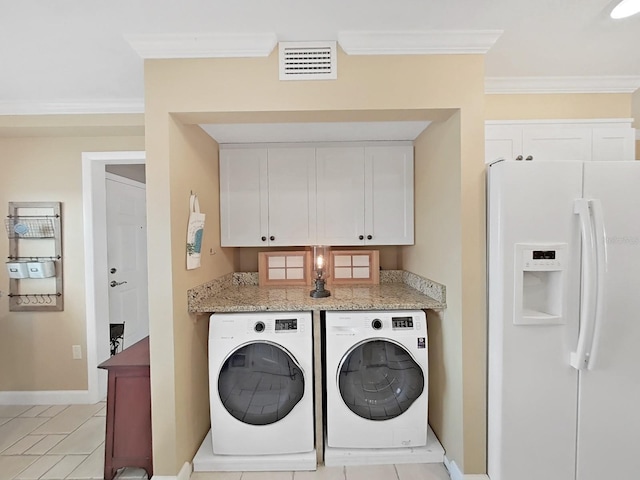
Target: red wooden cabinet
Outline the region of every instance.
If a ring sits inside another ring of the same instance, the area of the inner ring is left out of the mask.
[[[97,366],[108,371],[107,411],[106,416],[105,459],[104,480],[112,480],[120,467],[135,467],[145,469],[150,479],[153,474],[152,453],[151,408],[149,354],[149,341],[147,337]]]

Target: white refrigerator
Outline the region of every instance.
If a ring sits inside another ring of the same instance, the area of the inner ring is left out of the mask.
[[[535,162],[499,161],[487,167],[488,237],[488,473],[491,480],[569,480],[640,479],[640,162]]]

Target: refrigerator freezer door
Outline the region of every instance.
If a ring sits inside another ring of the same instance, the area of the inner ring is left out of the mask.
[[[600,480],[604,478],[638,478],[637,460],[640,443],[640,338],[640,225],[640,162],[589,162],[584,164],[584,198],[600,199],[606,237],[606,269],[604,273],[605,302],[599,306],[602,313],[596,324],[594,360],[587,370],[580,372],[578,437],[577,480]]]
[[[577,342],[580,287],[580,236],[578,219],[574,212],[574,201],[582,196],[582,162],[501,162],[490,165],[488,176],[489,287],[488,472],[491,480],[566,480],[575,478],[575,460],[578,372],[569,365],[569,354]],[[546,246],[556,244],[566,245],[563,287],[566,297],[562,303],[562,321],[549,324],[514,324],[515,299],[526,297],[515,293],[515,285],[525,285],[535,277],[516,281],[516,275],[525,275],[516,262],[516,244],[539,245],[546,251]]]

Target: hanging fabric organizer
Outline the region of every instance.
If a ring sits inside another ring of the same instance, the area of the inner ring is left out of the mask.
[[[201,256],[202,242],[204,230],[205,218],[205,214],[200,212],[199,202],[196,194],[191,193],[190,198],[190,206],[187,230],[186,251],[186,265],[188,270],[199,268],[201,264]]]
[[[9,253],[6,270],[10,280],[9,285],[10,311],[60,311],[64,309],[61,231],[61,202],[9,202],[9,215],[4,222],[9,240]]]

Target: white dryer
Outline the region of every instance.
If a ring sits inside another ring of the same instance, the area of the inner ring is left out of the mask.
[[[351,311],[347,312],[327,312],[325,320],[326,346],[326,431],[327,447],[353,449],[392,449],[427,446],[428,378],[428,365],[426,317],[424,311]],[[325,451],[325,461],[329,452]]]
[[[209,349],[210,410],[213,454],[243,456],[290,454],[314,451],[313,368],[312,317],[310,312],[283,313],[279,312],[213,314],[210,318]]]

